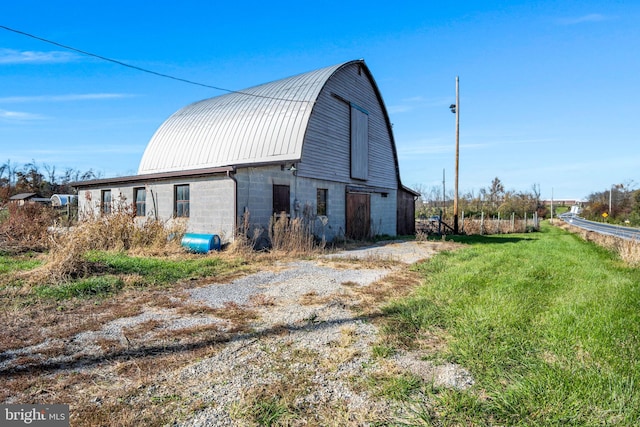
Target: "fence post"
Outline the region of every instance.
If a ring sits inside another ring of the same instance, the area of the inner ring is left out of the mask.
[[[464,231],[464,211],[462,211],[461,220],[462,218],[461,224],[461,228],[460,232],[463,233]]]
[[[515,212],[512,212],[511,219],[511,229],[512,233],[515,233]]]
[[[481,217],[480,234],[483,235],[484,233],[484,211],[482,211],[481,213]]]

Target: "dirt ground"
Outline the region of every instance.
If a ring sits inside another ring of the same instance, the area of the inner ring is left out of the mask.
[[[412,413],[405,403],[394,399],[376,386],[395,376],[410,376],[438,386],[464,388],[474,383],[465,368],[451,364],[438,365],[426,359],[434,342],[423,336],[425,345],[381,357],[377,352],[380,306],[390,299],[409,294],[421,281],[409,265],[456,246],[446,242],[410,242],[393,242],[301,260],[277,262],[262,271],[223,283],[199,281],[177,290],[118,294],[112,301],[96,303],[93,307],[69,302],[24,319],[5,311],[5,326],[18,330],[32,331],[0,346],[0,374],[3,384],[0,400],[5,403],[65,403],[71,405],[71,425],[259,425],[273,421],[275,425],[368,425],[411,421]],[[33,323],[43,326],[34,333]]]

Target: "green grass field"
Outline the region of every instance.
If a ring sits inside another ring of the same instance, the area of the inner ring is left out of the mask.
[[[460,242],[470,244],[466,249],[443,253],[416,267],[424,277],[424,283],[413,296],[386,306],[386,346],[412,346],[422,334],[432,334],[443,337],[445,343],[429,358],[460,364],[471,372],[475,380],[474,386],[466,390],[439,389],[425,385],[427,399],[418,402],[418,417],[428,425],[640,425],[640,270],[626,266],[611,253],[562,230],[545,226],[541,233],[459,237]]]

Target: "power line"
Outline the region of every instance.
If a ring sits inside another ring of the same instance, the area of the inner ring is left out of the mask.
[[[12,32],[41,41],[50,44],[69,50],[88,56],[136,70],[161,77],[170,79],[189,84],[195,85],[225,92],[268,99],[278,100],[292,102],[310,102],[306,100],[300,100],[272,97],[228,89],[201,83],[186,79],[169,75],[140,67],[110,58],[106,57],[76,48],[28,33],[5,26],[0,25],[0,28]]]

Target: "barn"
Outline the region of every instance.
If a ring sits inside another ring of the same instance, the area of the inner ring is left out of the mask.
[[[131,205],[140,219],[151,218],[167,221],[185,221],[188,232],[218,234],[225,242],[232,241],[243,221],[249,221],[251,230],[265,229],[274,214],[313,222],[317,236],[362,239],[377,235],[414,234],[414,205],[417,193],[402,185],[392,128],[382,97],[369,69],[363,60],[354,60],[193,103],[177,111],[158,128],[144,151],[137,175],[75,183],[81,215],[107,214],[123,204]]]

